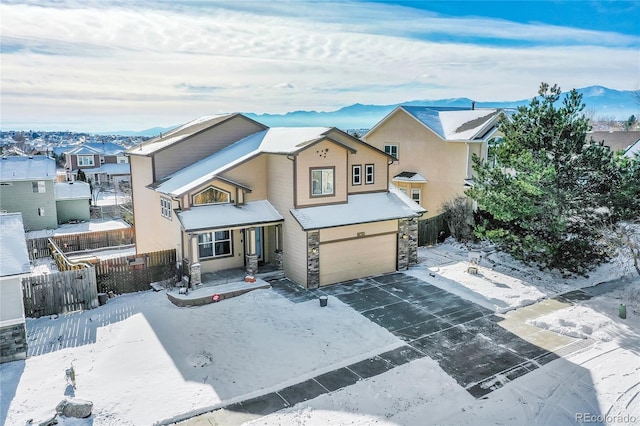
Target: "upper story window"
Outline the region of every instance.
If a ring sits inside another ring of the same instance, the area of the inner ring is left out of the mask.
[[[233,255],[232,232],[233,231],[228,230],[218,231],[200,234],[198,236],[198,253],[200,259],[220,257]]]
[[[398,145],[396,144],[387,144],[385,145],[384,146],[384,150],[386,154],[390,155],[396,159],[398,159]]]
[[[160,200],[161,206],[161,215],[166,218],[171,219],[172,211],[171,201],[170,200],[165,198],[161,198]]]
[[[365,165],[365,184],[373,184],[374,182],[374,164],[369,164]]]
[[[78,155],[77,158],[77,162],[78,166],[93,166],[95,165],[94,160],[94,156],[92,155]]]
[[[421,204],[421,190],[415,188],[411,190],[411,197],[417,204]]]
[[[46,192],[46,188],[45,181],[33,181],[32,184],[32,189],[34,193],[44,193]]]
[[[120,164],[124,164],[128,163],[128,158],[124,156],[117,156],[117,163]]]
[[[352,168],[352,185],[360,185],[362,182],[362,166],[360,165],[353,165]]]
[[[217,204],[228,203],[232,200],[229,192],[220,189],[215,187],[211,186],[193,196],[193,204],[196,205]]]
[[[334,195],[334,168],[311,169],[311,196],[323,196]]]

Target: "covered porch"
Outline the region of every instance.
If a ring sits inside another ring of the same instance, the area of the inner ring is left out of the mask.
[[[176,213],[182,228],[182,244],[183,274],[186,278],[188,287],[221,284],[240,281],[252,282],[261,274],[282,270],[282,224],[284,220],[268,201],[260,200],[237,206],[229,203],[198,206]]]

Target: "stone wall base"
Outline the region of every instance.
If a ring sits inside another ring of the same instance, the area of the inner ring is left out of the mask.
[[[25,322],[8,326],[0,327],[0,363],[2,363],[26,359],[27,355],[27,343]]]

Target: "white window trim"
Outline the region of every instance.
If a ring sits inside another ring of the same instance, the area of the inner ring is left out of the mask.
[[[413,188],[412,190],[411,188],[411,196],[412,200],[416,202],[417,204],[421,205],[421,189],[417,188]],[[417,194],[418,195],[418,199],[416,200],[413,196]]]
[[[231,257],[234,255],[233,246],[233,230],[222,230],[218,231],[214,231],[198,234],[198,259],[211,259],[218,258]],[[218,242],[225,242],[228,241],[230,250],[227,254],[216,255],[215,244]],[[200,246],[207,244],[212,244],[212,256],[200,257]],[[229,232],[229,238],[222,239],[217,241],[215,237],[216,232]],[[207,234],[211,236],[211,241],[205,242],[199,242],[199,235],[207,235]]]
[[[160,200],[161,208],[161,216],[170,220],[172,219],[172,205],[171,200],[163,197],[162,196]]]
[[[362,183],[362,165],[358,164],[359,165],[352,165],[352,185],[356,186],[357,185],[361,185]],[[356,176],[358,180],[358,182],[356,182],[356,181]],[[357,174],[356,172],[357,169]]]
[[[95,160],[93,155],[77,155],[77,163],[78,167],[83,166],[95,166]],[[86,165],[84,160],[89,160],[86,163]]]
[[[397,160],[399,159],[399,148],[398,144],[385,144],[384,146],[384,150],[387,154],[392,156],[393,157]],[[389,152],[387,152],[387,147],[390,147]],[[394,150],[395,147],[395,155],[392,153]]]
[[[32,184],[32,189],[34,193],[46,193],[46,182],[44,181],[33,181]],[[34,185],[35,183],[35,187]]]
[[[375,182],[375,169],[374,164],[366,164],[365,167],[365,184],[374,184]]]

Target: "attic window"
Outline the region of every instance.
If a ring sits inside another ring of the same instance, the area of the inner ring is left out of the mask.
[[[193,205],[201,205],[216,204],[229,203],[231,199],[230,193],[212,186],[198,193],[193,196]]]

